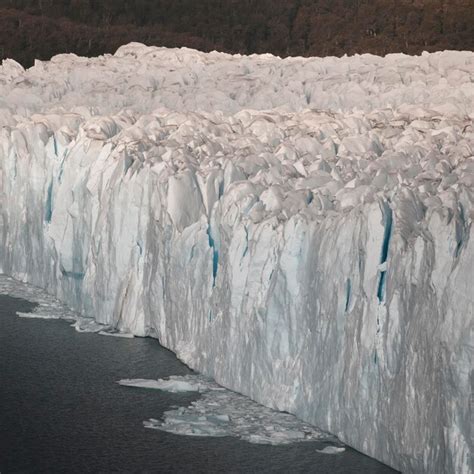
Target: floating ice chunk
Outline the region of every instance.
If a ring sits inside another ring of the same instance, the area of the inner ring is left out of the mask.
[[[102,331],[106,330],[109,326],[98,323],[94,320],[95,319],[78,317],[77,319],[71,326],[75,328],[77,332],[84,333],[99,333]]]
[[[229,415],[216,415],[215,417],[218,421],[229,422],[230,420],[230,419]]]
[[[120,380],[118,384],[135,387],[150,388],[175,392],[193,391],[202,393],[201,398],[194,402],[188,407],[180,407],[165,412],[162,421],[152,418],[143,422],[146,428],[156,429],[176,434],[192,436],[234,436],[251,443],[276,445],[315,440],[336,441],[334,437],[323,432],[289,414],[276,411],[261,405],[244,396],[221,387],[214,382],[200,375],[188,375],[183,377],[175,376],[167,380],[129,379]]]
[[[160,379],[156,380],[144,379],[123,379],[118,382],[120,385],[160,390],[174,393],[183,392],[201,392],[207,390],[206,386],[200,383],[195,383],[191,381],[179,380],[171,378],[168,380]]]
[[[121,338],[134,338],[134,335],[130,333],[113,331],[106,331],[102,330],[98,332],[99,335],[116,337]]]
[[[26,300],[37,305],[31,312],[17,312],[17,316],[27,319],[63,319],[69,321],[75,321],[78,317],[77,313],[73,312],[62,303],[52,296],[46,293],[41,289],[18,281],[4,275],[0,274],[0,294],[10,295],[9,296]]]
[[[32,312],[28,313],[22,312],[16,312],[16,313],[20,318],[31,319],[42,319],[57,320],[62,318],[58,315],[50,314],[41,314]]]
[[[345,451],[345,449],[344,447],[332,446],[328,446],[321,450],[316,450],[320,453],[327,454],[337,454],[341,453]]]

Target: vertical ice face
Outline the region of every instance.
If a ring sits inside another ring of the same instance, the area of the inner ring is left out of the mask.
[[[470,430],[474,303],[474,245],[472,235],[474,173],[473,88],[474,54],[465,52],[447,52],[411,57],[400,55],[314,59],[234,56],[131,45],[122,47],[115,55],[92,59],[61,55],[25,71],[11,60],[0,66],[0,270],[42,287],[81,313],[128,333],[155,336],[191,367],[268,406],[290,412],[333,433],[352,446],[405,472],[470,472]]]

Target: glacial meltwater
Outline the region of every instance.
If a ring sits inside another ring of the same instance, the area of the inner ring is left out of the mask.
[[[157,379],[193,373],[155,340],[146,338],[119,338],[76,332],[65,320],[48,320],[19,317],[16,313],[27,313],[33,309],[34,303],[0,294],[0,472],[4,474],[22,472],[261,472],[365,473],[384,473],[395,472],[386,466],[347,447],[344,451],[325,441],[309,441],[276,446],[250,443],[234,437],[203,437],[177,435],[160,430],[146,429],[143,422],[150,419],[160,420],[166,411],[188,406],[203,395],[195,392],[176,393],[120,386],[117,381],[127,378]]]

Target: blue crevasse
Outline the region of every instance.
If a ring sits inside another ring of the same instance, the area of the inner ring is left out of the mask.
[[[393,211],[386,202],[383,209],[384,219],[384,233],[381,252],[380,263],[383,264],[387,261],[390,242],[391,237],[392,233],[393,217]],[[384,300],[385,296],[386,270],[382,270],[380,274],[379,282],[377,292],[377,297],[380,303]]]
[[[351,280],[349,277],[346,282],[346,295],[345,312],[348,312],[349,310],[350,305],[351,301],[352,285]]]
[[[212,248],[213,252],[213,287],[215,287],[215,284],[217,275],[219,258],[219,254],[217,249],[216,248],[215,242],[212,236],[211,226],[209,225],[207,229],[207,233],[209,242],[209,246]]]

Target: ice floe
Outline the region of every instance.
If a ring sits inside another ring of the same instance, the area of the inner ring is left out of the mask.
[[[300,420],[293,415],[276,411],[261,405],[244,396],[226,389],[200,375],[172,376],[169,380],[125,379],[117,383],[131,387],[149,388],[172,392],[196,392],[202,395],[188,407],[180,407],[164,412],[163,421],[151,418],[143,423],[146,428],[157,429],[176,434],[194,436],[233,436],[252,443],[277,445],[305,441],[337,441],[334,437]],[[326,453],[343,452],[344,448],[327,447],[320,452]]]

